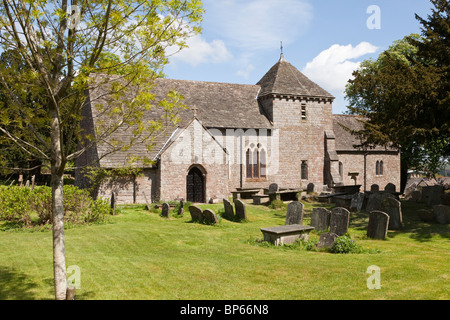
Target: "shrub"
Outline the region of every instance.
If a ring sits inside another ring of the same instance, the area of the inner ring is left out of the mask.
[[[0,220],[7,221],[20,225],[30,226],[31,222],[31,217],[37,215],[37,224],[43,225],[52,223],[52,199],[51,188],[46,186],[37,186],[33,190],[23,187],[9,186],[0,188]],[[108,201],[101,199],[93,200],[90,196],[87,190],[82,190],[72,185],[68,185],[63,188],[64,202],[64,218],[67,223],[72,224],[82,224],[103,221],[106,215],[112,211]]]
[[[330,252],[335,253],[358,253],[360,250],[355,241],[353,240],[349,237],[344,235],[337,238],[334,243],[331,249],[330,248]]]
[[[282,200],[274,199],[276,200],[274,200],[270,203],[269,208],[274,209],[278,209],[286,207],[286,206]]]

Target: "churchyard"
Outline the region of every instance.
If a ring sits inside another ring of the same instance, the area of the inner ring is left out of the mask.
[[[322,203],[309,199],[303,201],[303,216],[298,216],[299,206],[286,201],[282,208],[274,209],[264,205],[254,205],[249,201],[243,201],[244,213],[231,202],[232,213],[226,213],[224,203],[210,204],[196,204],[198,220],[192,218],[189,208],[192,204],[186,203],[184,209],[162,206],[148,210],[142,205],[116,206],[115,214],[100,224],[73,227],[66,230],[66,247],[67,267],[79,271],[76,295],[77,299],[186,299],[190,300],[213,299],[369,299],[450,299],[450,276],[448,265],[450,258],[450,233],[448,224],[421,221],[418,211],[431,209],[425,203],[401,200],[402,227],[380,232],[372,229],[376,236],[368,235],[369,224],[389,223],[381,213],[376,218],[363,211],[336,208],[334,204]],[[51,231],[32,231],[11,229],[0,223],[0,299],[53,299],[52,241]],[[314,230],[308,230],[308,237],[302,241],[277,246],[265,240],[261,229],[274,227],[291,226],[291,222],[317,226]],[[332,230],[340,234],[345,233],[360,250],[355,253],[331,253],[325,248],[316,246],[333,236]],[[378,288],[373,285],[373,267],[378,268]],[[294,214],[287,217],[288,204]]]

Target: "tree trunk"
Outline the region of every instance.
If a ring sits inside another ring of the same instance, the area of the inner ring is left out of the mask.
[[[52,149],[51,172],[52,202],[53,226],[53,258],[54,276],[55,298],[57,300],[66,300],[67,283],[66,274],[65,249],[64,222],[63,191],[63,185],[64,163],[62,159],[61,137],[60,124],[56,112],[53,114],[51,113],[52,118],[51,125],[51,145]]]

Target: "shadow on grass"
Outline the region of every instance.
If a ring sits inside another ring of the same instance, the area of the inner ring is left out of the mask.
[[[432,210],[432,208],[426,206],[425,204],[408,201],[401,201],[402,205],[402,211],[403,225],[400,230],[389,230],[388,234],[388,238],[394,238],[399,235],[404,234],[410,234],[409,237],[414,240],[421,242],[431,241],[433,237],[439,236],[446,239],[450,239],[450,229],[448,225],[443,225],[436,222],[432,223],[424,222],[420,220],[417,211],[420,209],[425,209]],[[367,229],[369,218],[369,213],[363,211],[361,212],[351,212],[350,225],[354,229],[366,231]]]
[[[31,291],[38,286],[37,284],[29,280],[28,276],[26,274],[18,272],[10,268],[6,267],[0,267],[0,300],[31,300],[35,299],[35,294]]]

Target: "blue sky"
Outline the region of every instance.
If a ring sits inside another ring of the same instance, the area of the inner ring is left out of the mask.
[[[280,41],[283,42],[284,58],[307,76],[336,97],[333,106],[333,113],[342,113],[347,110],[343,90],[354,69],[358,68],[360,61],[371,58],[376,59],[380,53],[389,47],[393,41],[398,40],[411,33],[420,33],[420,24],[415,18],[415,13],[425,19],[431,12],[432,4],[427,0],[341,0],[203,0],[205,11],[202,34],[189,39],[188,43],[189,47],[172,56],[164,71],[168,78],[177,79],[252,84],[256,84],[263,76],[280,58]],[[377,6],[380,12],[373,11],[371,6]]]

